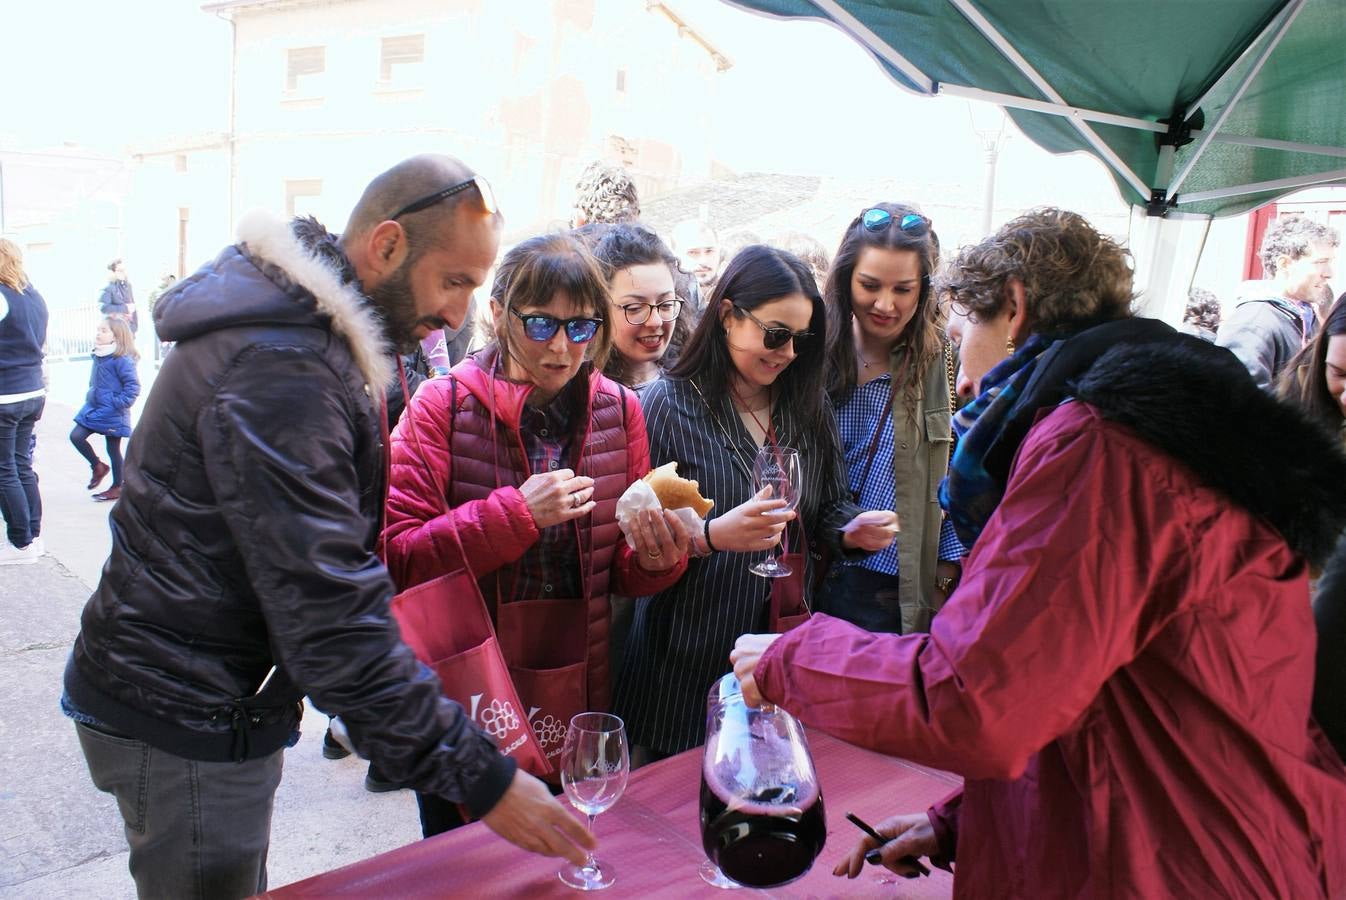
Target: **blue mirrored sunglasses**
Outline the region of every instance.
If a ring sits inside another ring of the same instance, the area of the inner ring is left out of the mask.
[[[533,341],[542,342],[550,340],[563,325],[569,342],[577,344],[587,343],[593,339],[603,320],[599,318],[585,317],[577,317],[563,320],[553,316],[537,313],[523,314],[511,307],[510,312],[522,321],[525,335]]]
[[[881,232],[887,229],[894,221],[894,215],[889,211],[879,208],[871,208],[862,213],[861,222],[866,230],[873,232]],[[929,230],[931,224],[929,219],[917,213],[906,213],[898,221],[898,226],[903,232],[919,235]]]

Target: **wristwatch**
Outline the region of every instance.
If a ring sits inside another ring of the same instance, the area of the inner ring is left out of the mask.
[[[937,576],[934,581],[935,585],[946,597],[950,595],[957,584],[959,579],[952,576]]]

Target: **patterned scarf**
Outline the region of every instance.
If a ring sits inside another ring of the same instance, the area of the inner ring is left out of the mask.
[[[958,537],[965,547],[971,548],[1003,496],[1005,484],[987,471],[984,463],[986,453],[1000,433],[1002,424],[1016,407],[1024,387],[1032,377],[1040,354],[1052,344],[1050,340],[1035,334],[1010,357],[999,364],[982,378],[980,395],[954,415],[952,424],[958,443],[939,493],[941,506],[948,512]]]

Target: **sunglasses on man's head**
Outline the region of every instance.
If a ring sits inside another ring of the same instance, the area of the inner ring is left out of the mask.
[[[812,336],[812,332],[808,331],[793,332],[787,328],[770,326],[762,322],[748,310],[737,305],[733,305],[734,311],[749,318],[763,330],[763,346],[768,350],[774,350],[780,348],[793,339],[793,348],[796,353],[800,352],[801,346],[806,340]]]
[[[495,196],[489,183],[481,176],[474,177],[421,198],[401,208],[388,219],[395,220],[402,216],[429,208],[447,198],[473,187],[477,188],[485,213],[489,215],[497,212],[498,208]]]
[[[587,343],[593,339],[603,320],[599,318],[587,317],[577,317],[563,320],[553,316],[539,313],[522,313],[511,307],[510,312],[521,320],[525,335],[533,341],[541,342],[550,341],[563,325],[569,342],[576,344]]]
[[[867,231],[875,233],[884,231],[893,224],[895,217],[892,212],[879,208],[872,208],[863,212],[861,216],[861,223]],[[904,214],[897,220],[898,226],[902,231],[919,236],[930,229],[931,224],[929,219],[919,214],[913,212]]]

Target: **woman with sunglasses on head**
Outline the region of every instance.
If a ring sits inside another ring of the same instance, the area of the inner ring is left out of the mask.
[[[598,372],[611,345],[608,291],[601,267],[575,236],[557,233],[524,241],[507,254],[497,270],[490,301],[495,341],[419,390],[392,437],[392,470],[385,536],[388,568],[402,591],[466,565],[478,580],[512,671],[531,670],[533,679],[583,662],[581,710],[606,710],[611,692],[606,644],[610,590],[633,596],[656,593],[674,583],[685,570],[688,532],[672,514],[642,512],[633,531],[634,549],[624,540],[614,514],[618,497],[650,468],[644,418],[636,396]],[[460,823],[456,808],[434,796],[418,795],[426,837]],[[513,658],[509,648],[527,645],[548,659]],[[568,602],[575,613],[557,626],[554,614]],[[540,599],[551,603],[520,606],[501,616],[507,604]],[[448,530],[455,530],[467,559],[461,559]]]
[[[676,293],[677,259],[658,236],[645,227],[635,224],[620,224],[607,228],[594,247],[594,254],[604,265],[608,274],[611,299],[610,315],[613,335],[612,351],[603,371],[608,377],[640,393],[674,363],[690,332],[689,314],[682,298]]]
[[[693,554],[686,575],[668,590],[639,600],[615,702],[642,763],[691,748],[704,740],[705,696],[710,685],[729,670],[727,656],[735,637],[745,629],[766,627],[773,587],[790,579],[807,600],[813,563],[808,553],[789,579],[764,578],[749,571],[753,564],[780,550],[784,533],[787,552],[819,547],[843,556],[868,553],[890,545],[897,531],[892,511],[863,512],[847,496],[839,438],[823,389],[825,309],[811,272],[799,258],[777,249],[752,244],[731,260],[711,295],[709,305],[676,366],[646,390],[643,399],[654,465],[676,461],[681,475],[698,481],[702,494],[716,504],[701,535],[693,535]],[[802,469],[797,510],[783,513],[784,499],[771,499],[768,489],[754,494],[753,459],[764,444],[798,449]]]
[[[817,609],[872,631],[903,633],[929,630],[930,621],[957,582],[962,548],[939,508],[938,487],[947,470],[951,440],[951,376],[956,370],[952,349],[940,331],[938,306],[929,284],[938,260],[938,242],[928,219],[906,205],[882,203],[863,211],[850,223],[840,243],[824,289],[829,313],[828,391],[837,413],[851,493],[860,506],[895,509],[902,532],[893,546],[858,560],[841,560],[830,567],[819,593]]]

